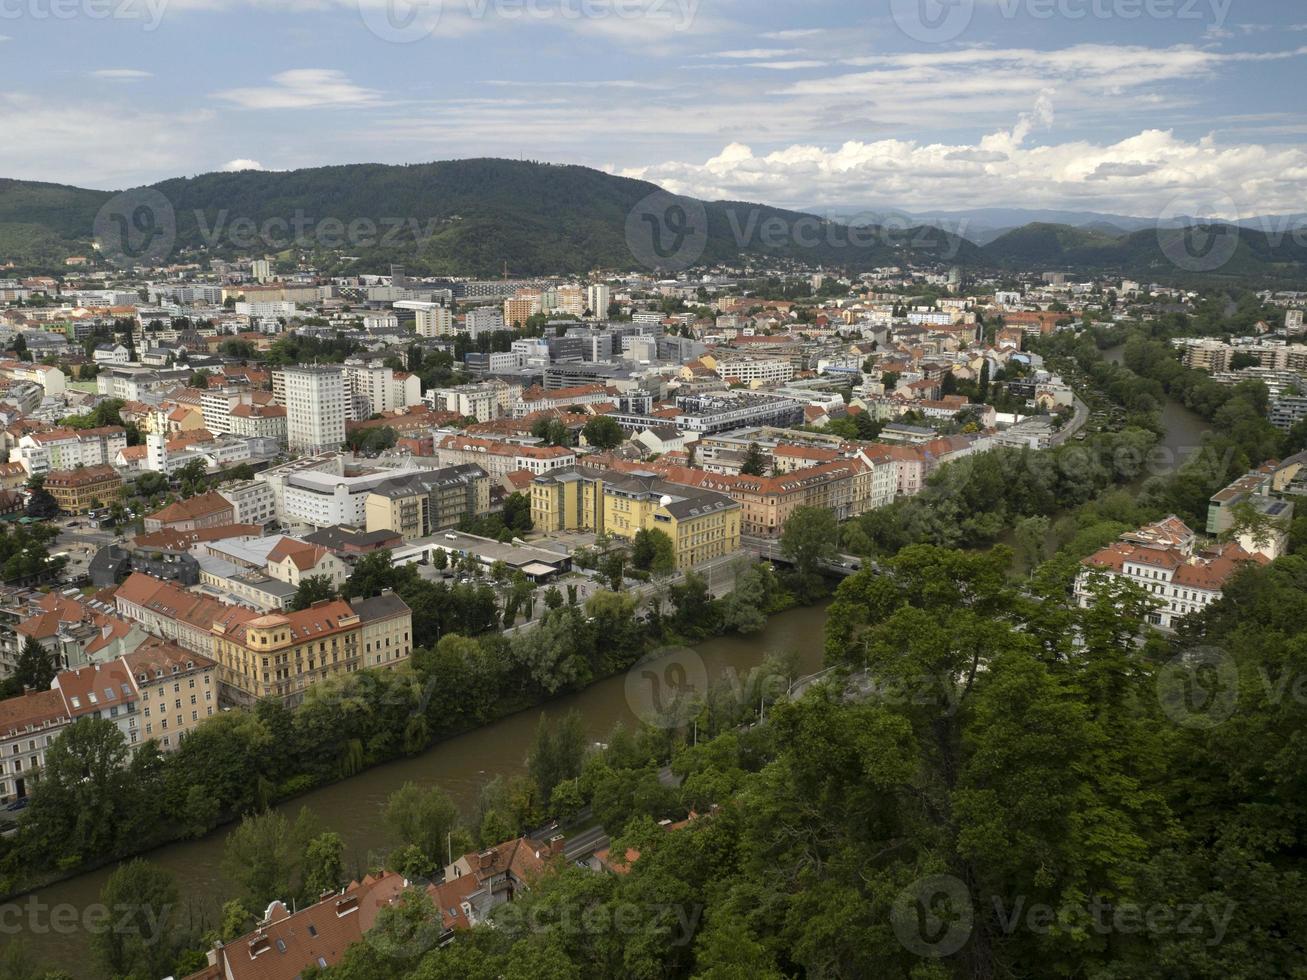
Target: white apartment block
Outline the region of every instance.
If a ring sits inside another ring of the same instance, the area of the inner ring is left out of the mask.
[[[475,419],[479,422],[488,421],[511,414],[516,389],[511,386],[497,380],[483,383],[433,389],[426,394],[426,402],[433,410],[453,412],[461,416]]]
[[[478,307],[468,311],[465,317],[464,328],[466,333],[475,338],[484,333],[505,330],[504,312],[500,309],[495,307]]]
[[[264,525],[276,519],[276,498],[272,488],[266,481],[250,480],[226,485],[218,489],[217,493],[231,504],[235,512],[234,522],[240,524],[255,524]]]
[[[255,319],[276,319],[280,318],[289,319],[297,315],[298,311],[296,304],[292,302],[275,300],[263,300],[261,301],[238,301],[233,308],[235,313]]]
[[[717,363],[716,371],[719,377],[732,382],[750,385],[758,384],[763,385],[785,384],[792,380],[795,374],[795,368],[793,362],[785,358],[741,358],[731,360],[723,359]]]
[[[590,284],[586,290],[586,307],[597,317],[606,317],[612,301],[612,293],[610,287],[604,284]]]
[[[282,494],[282,519],[289,523],[301,523],[319,527],[326,527],[338,525],[361,528],[366,527],[366,501],[370,493],[380,484],[396,477],[422,468],[411,466],[359,476],[345,476],[318,470],[308,470],[290,475],[286,478]]]
[[[1157,604],[1147,621],[1168,630],[1190,613],[1199,612],[1222,597],[1223,586],[1243,565],[1253,561],[1266,562],[1266,555],[1250,555],[1235,541],[1215,551],[1195,554],[1193,532],[1177,518],[1172,516],[1160,522],[1123,535],[1121,539],[1085,560],[1074,584],[1074,596],[1078,605],[1085,608],[1093,603],[1096,580],[1123,578],[1144,590]]]
[[[455,334],[453,314],[450,308],[434,303],[415,301],[402,301],[394,304],[395,308],[412,310],[415,315],[415,328],[417,335],[425,337],[438,337],[449,336]]]
[[[66,429],[52,429],[25,434],[18,442],[16,458],[31,475],[41,475],[52,471],[73,469],[79,466],[113,465],[119,452],[127,446],[126,431],[122,426],[109,426],[101,428],[80,430]]]
[[[215,435],[224,435],[232,432],[231,419],[231,410],[241,402],[241,391],[235,388],[206,389],[201,397],[201,411],[204,421],[205,428]]]
[[[345,374],[343,367],[332,365],[300,366],[284,368],[283,374],[287,415],[287,436],[289,448],[294,452],[314,454],[337,449],[345,442],[346,400]]]
[[[366,421],[372,414],[402,409],[422,403],[420,379],[416,375],[405,372],[397,373],[381,359],[349,358],[344,365],[347,418]]]

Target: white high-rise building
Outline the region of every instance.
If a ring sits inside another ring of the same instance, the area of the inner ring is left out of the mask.
[[[1304,311],[1300,309],[1290,309],[1286,311],[1285,324],[1286,332],[1295,334],[1304,332]]]
[[[612,296],[610,287],[604,284],[592,284],[587,287],[586,294],[586,306],[594,316],[602,318],[607,316]]]
[[[499,307],[476,307],[468,311],[465,318],[465,324],[466,332],[474,339],[483,333],[505,330],[505,320],[503,312]]]
[[[299,366],[284,368],[284,379],[288,442],[290,451],[311,454],[339,449],[345,440],[346,398],[344,369],[338,365]]]
[[[416,331],[419,336],[430,337],[448,336],[454,334],[453,315],[450,309],[433,303],[430,308],[415,310],[415,321]]]
[[[270,281],[272,277],[271,270],[271,263],[265,259],[259,259],[253,261],[251,265],[251,275],[258,283],[265,283]]]

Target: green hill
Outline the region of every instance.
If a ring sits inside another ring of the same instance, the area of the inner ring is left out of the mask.
[[[655,185],[586,168],[481,158],[406,166],[352,165],[279,172],[213,173],[151,185],[169,200],[175,216],[177,250],[201,250],[210,255],[260,254],[295,247],[314,254],[323,266],[340,266],[340,256],[357,257],[359,267],[375,268],[400,261],[413,272],[454,275],[498,275],[506,265],[512,274],[582,273],[595,268],[627,269],[663,263],[638,246],[633,256],[628,228],[634,208],[656,193],[660,209],[673,202],[706,219],[706,235],[688,241],[699,264],[786,260],[854,271],[911,261],[974,264],[981,256],[974,244],[933,229],[850,229],[806,214],[741,202],[700,202],[663,195]],[[73,251],[88,247],[94,215],[108,193],[10,181],[0,193],[0,227],[0,257],[28,259],[48,253],[52,239]],[[664,254],[675,256],[676,235],[666,228]],[[635,219],[634,238],[650,236],[649,226]]]
[[[1254,229],[1218,224],[1191,228],[1149,229],[1113,236],[1098,230],[1061,225],[1031,224],[1006,233],[982,248],[986,266],[1017,270],[1064,269],[1085,274],[1117,274],[1148,281],[1181,283],[1220,280],[1234,280],[1267,284],[1300,281],[1307,272],[1307,242],[1301,230],[1293,234],[1272,234]]]

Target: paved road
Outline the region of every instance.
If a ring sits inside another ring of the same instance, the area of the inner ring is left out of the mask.
[[[1061,445],[1081,430],[1089,419],[1089,407],[1077,396],[1073,396],[1074,416],[1061,430],[1053,434],[1050,441],[1053,446]]]

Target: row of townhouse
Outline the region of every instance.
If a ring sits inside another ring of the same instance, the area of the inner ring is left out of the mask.
[[[115,463],[118,453],[127,446],[126,430],[121,425],[87,429],[56,428],[30,432],[20,437],[17,447],[17,458],[29,475],[43,475],[52,471],[70,470],[80,466],[111,465]]]
[[[546,390],[537,386],[533,386],[523,391],[513,405],[512,414],[519,418],[537,412],[555,409],[564,409],[573,405],[614,404],[619,396],[603,385],[589,384],[551,390]]]
[[[218,710],[216,665],[212,660],[155,637],[117,658],[58,672],[49,690],[28,692],[0,702],[0,803],[28,797],[45,763],[47,750],[67,727],[83,718],[98,717],[113,722],[131,748],[152,740],[164,751],[175,750],[184,735]]]
[[[133,573],[117,591],[115,599],[121,614],[217,662],[222,702],[246,706],[265,698],[277,698],[288,704],[299,703],[308,687],[319,680],[369,667],[393,667],[409,659],[412,649],[411,614],[405,603],[389,592],[365,600],[318,602],[306,610],[261,615],[243,606],[230,606],[140,573]]]
[[[714,473],[673,463],[634,463],[603,456],[590,457],[582,461],[583,465],[629,472],[651,469],[669,483],[708,490],[727,495],[741,506],[741,533],[749,537],[778,538],[790,515],[799,507],[816,507],[830,511],[841,521],[892,503],[895,495],[897,472],[895,459],[878,447],[858,448],[854,456],[794,469],[776,476]]]
[[[479,438],[455,434],[438,439],[434,446],[434,457],[439,466],[459,466],[473,464],[480,467],[494,480],[501,480],[510,473],[524,469],[535,476],[576,465],[577,455],[574,450],[559,446],[523,445],[491,439]]]

